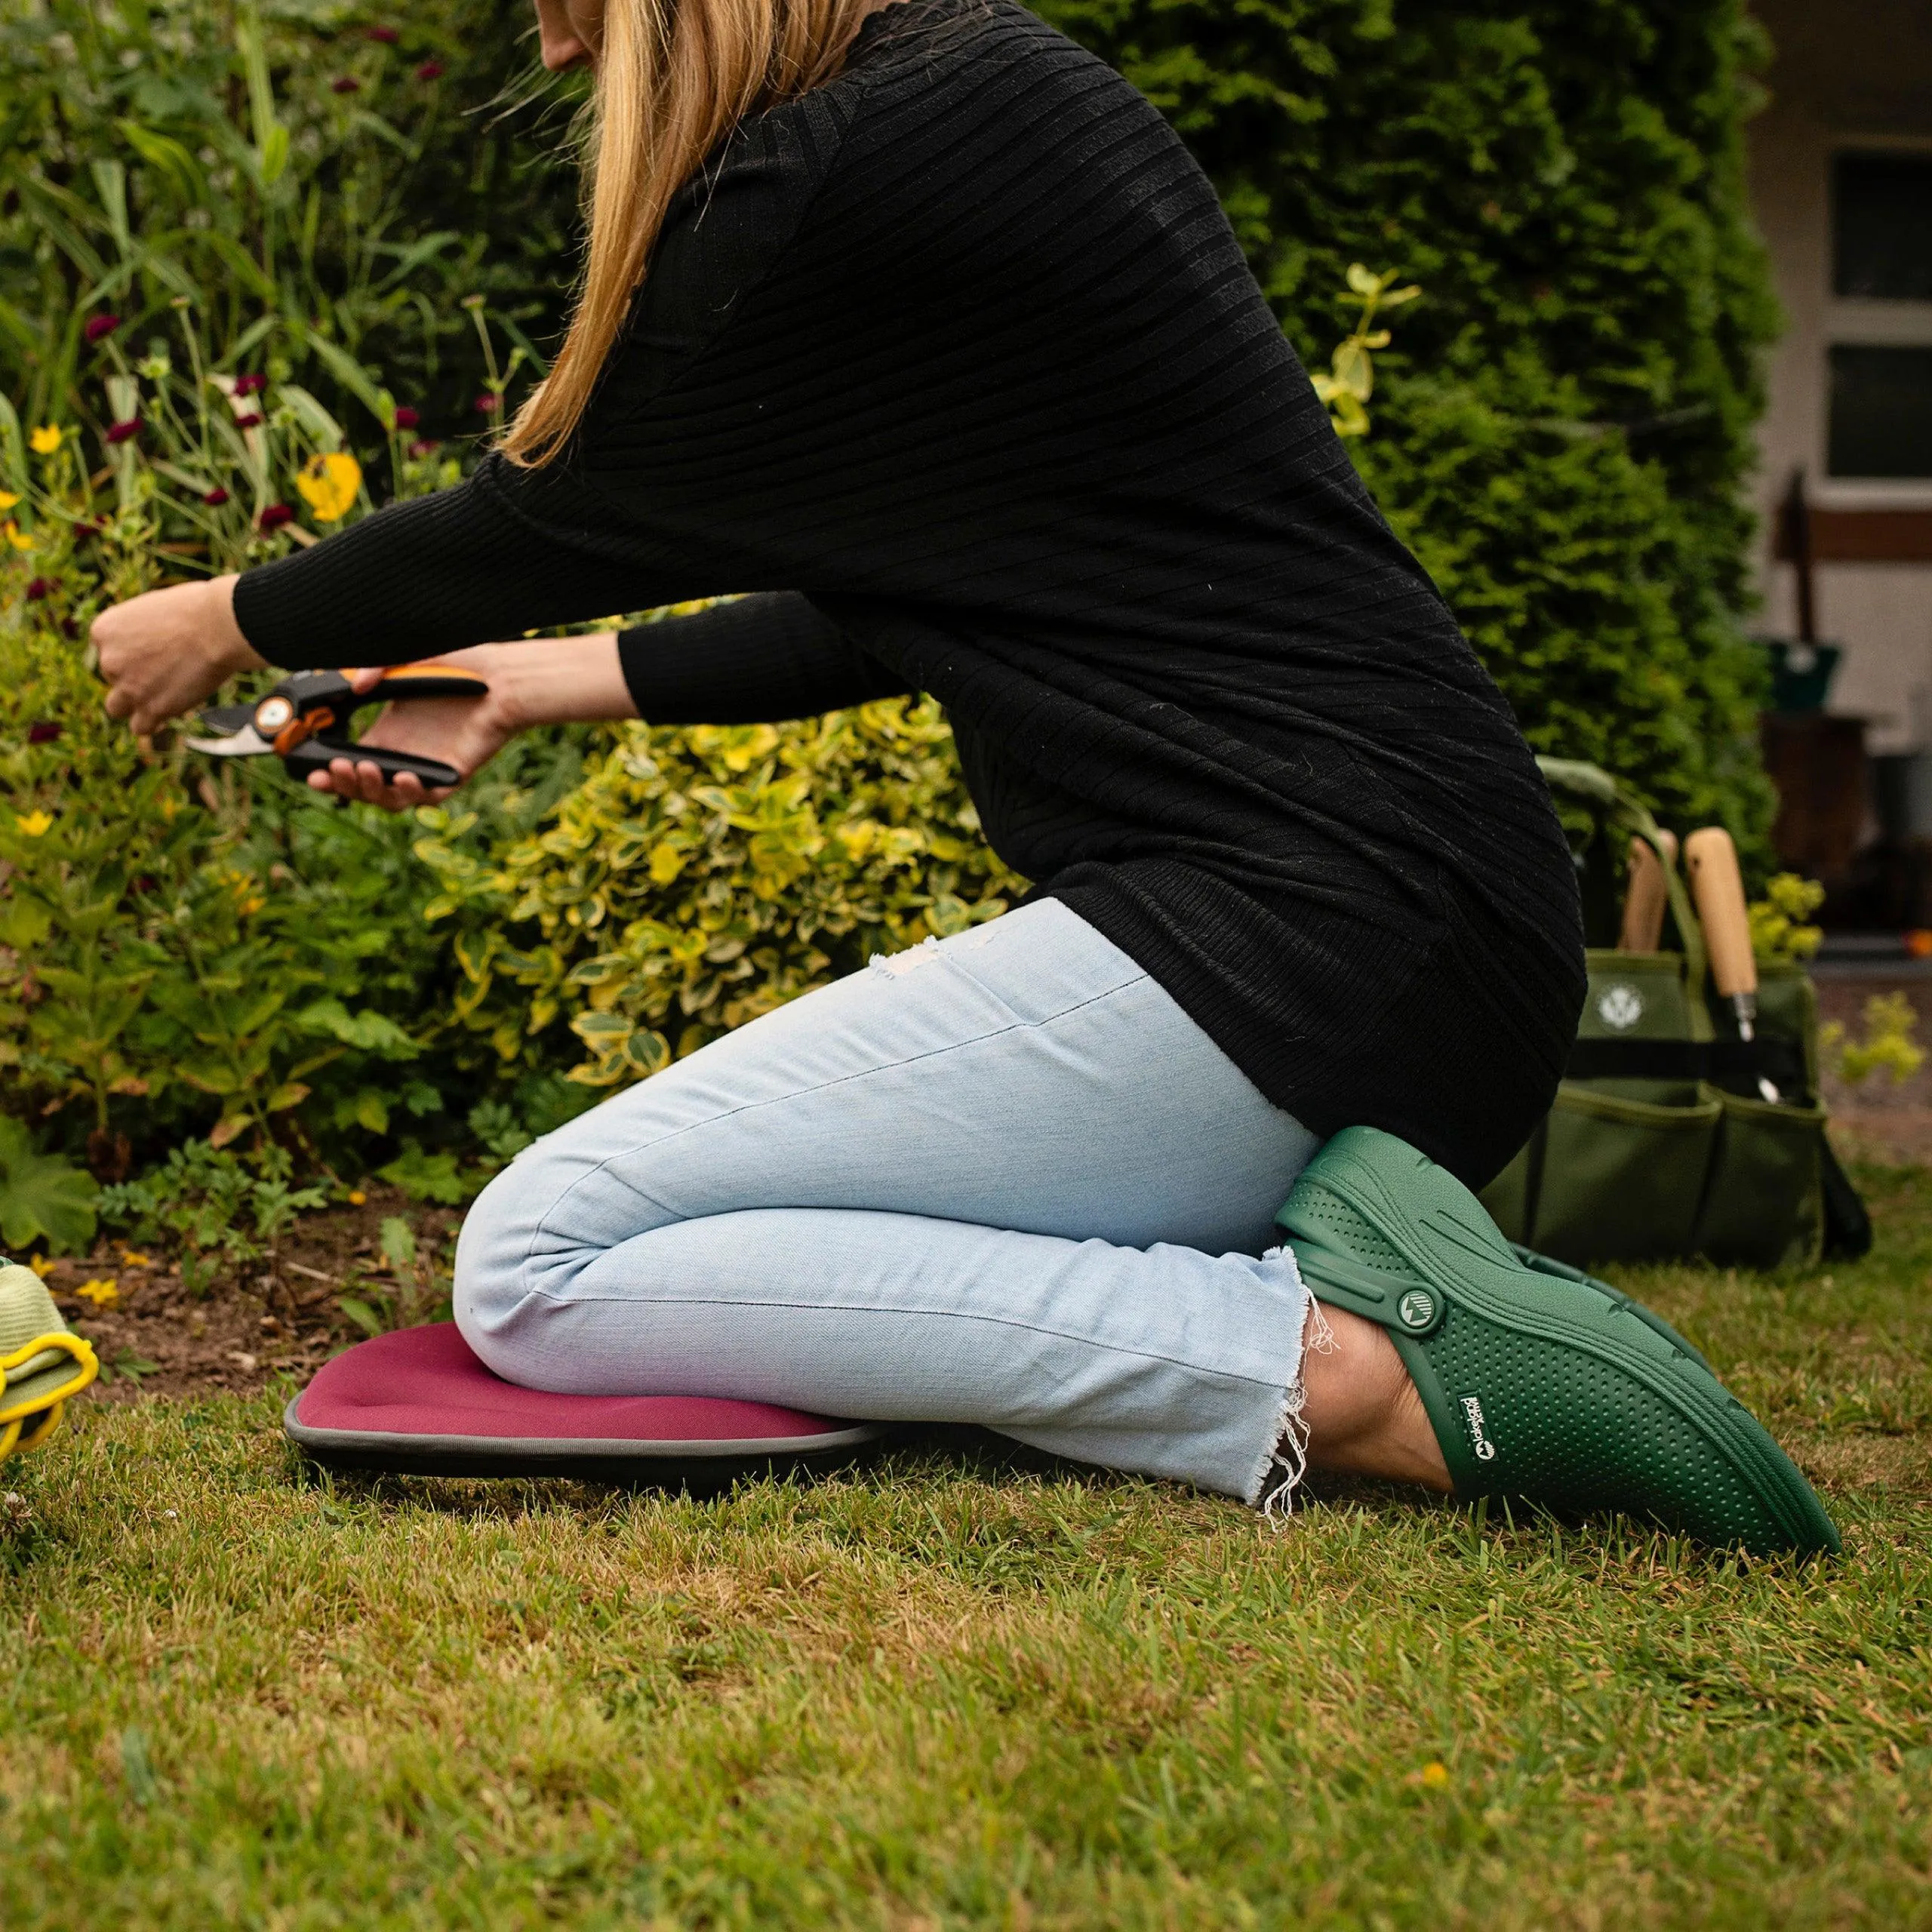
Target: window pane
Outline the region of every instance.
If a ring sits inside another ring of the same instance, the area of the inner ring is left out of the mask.
[[[1829,472],[1837,477],[1932,478],[1932,347],[1840,346],[1832,347]]]
[[[1837,156],[1834,171],[1835,291],[1838,297],[1932,300],[1932,155],[1852,154]]]

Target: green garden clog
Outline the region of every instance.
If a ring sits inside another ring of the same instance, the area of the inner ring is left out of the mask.
[[[16,1265],[0,1266],[0,1459],[42,1446],[58,1425],[66,1400],[94,1381],[99,1370],[91,1343],[70,1333],[42,1281],[31,1269]]]
[[[1512,1249],[1470,1191],[1409,1144],[1380,1130],[1353,1127],[1334,1137],[1311,1160],[1277,1219],[1315,1298],[1358,1314],[1386,1329],[1416,1384],[1460,1500],[1518,1498],[1565,1516],[1611,1510],[1651,1518],[1715,1546],[1740,1546],[1752,1553],[1837,1552],[1838,1533],[1805,1479],[1770,1436],[1666,1324],[1602,1283]]]

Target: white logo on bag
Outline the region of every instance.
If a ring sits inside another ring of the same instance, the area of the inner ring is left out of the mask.
[[[1619,1032],[1628,1029],[1640,1020],[1644,1010],[1643,999],[1635,986],[1620,982],[1606,989],[1597,1004],[1599,1017],[1606,1025]]]
[[[1484,1415],[1479,1401],[1474,1395],[1462,1398],[1462,1405],[1472,1435],[1475,1454],[1480,1460],[1493,1460],[1497,1453],[1495,1444],[1486,1436]]]

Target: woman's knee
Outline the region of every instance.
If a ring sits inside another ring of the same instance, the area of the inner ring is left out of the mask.
[[[471,1205],[458,1235],[454,1264],[453,1312],[463,1337],[482,1360],[510,1380],[531,1380],[578,1326],[576,1289],[588,1269],[613,1249],[672,1218],[630,1186],[611,1186],[606,1164],[574,1141],[568,1129],[527,1149],[488,1183]]]
[[[554,1272],[535,1267],[536,1244],[555,1190],[547,1183],[541,1161],[526,1159],[514,1161],[491,1180],[471,1205],[459,1231],[454,1262],[453,1308],[457,1325],[472,1347],[489,1361],[500,1339],[526,1325],[554,1298],[532,1292],[535,1274]]]

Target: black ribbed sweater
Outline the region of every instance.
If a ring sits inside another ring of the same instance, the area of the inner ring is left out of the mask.
[[[237,618],[263,656],[287,667],[390,662],[548,626],[720,592],[786,592],[627,635],[623,659],[642,715],[668,722],[785,716],[896,690],[932,692],[947,706],[986,832],[1001,856],[1141,963],[1269,1097],[1321,1134],[1361,1121],[1399,1133],[1474,1182],[1499,1168],[1549,1102],[1573,1032],[1584,982],[1575,880],[1549,799],[1515,723],[1428,579],[1374,510],[1250,272],[1209,183],[1158,112],[1120,76],[1008,0],[906,0],[871,17],[838,78],[744,125],[675,204],[626,332],[567,460],[532,472],[491,457],[462,487],[389,510],[241,580]]]

